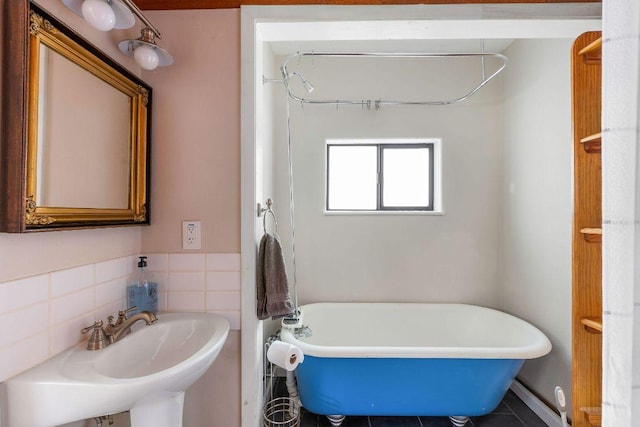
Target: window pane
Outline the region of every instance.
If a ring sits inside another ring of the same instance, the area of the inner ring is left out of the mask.
[[[328,161],[328,210],[375,210],[377,206],[377,146],[329,146]]]
[[[424,207],[429,206],[430,198],[429,184],[430,176],[430,150],[426,148],[385,148],[383,150],[383,207]]]

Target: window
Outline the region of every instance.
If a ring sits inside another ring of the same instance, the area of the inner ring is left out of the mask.
[[[327,145],[327,192],[326,207],[327,211],[434,211],[434,203],[436,199],[435,170],[436,146],[439,140],[356,140],[328,140]]]

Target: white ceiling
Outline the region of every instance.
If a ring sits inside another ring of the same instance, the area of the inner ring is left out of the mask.
[[[275,55],[289,55],[300,51],[331,52],[353,52],[440,53],[445,52],[458,53],[481,52],[481,40],[485,40],[485,52],[501,52],[508,47],[514,39],[529,38],[574,38],[582,32],[599,28],[601,24],[598,19],[481,19],[477,20],[423,19],[410,20],[317,21],[279,22],[268,22],[259,24],[262,40],[270,44]]]

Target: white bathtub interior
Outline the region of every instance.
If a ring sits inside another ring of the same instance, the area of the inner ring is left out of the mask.
[[[310,328],[311,335],[300,338],[289,329],[282,331],[281,336],[288,335],[287,341],[300,347],[307,356],[328,357],[430,358],[483,359],[532,359],[546,355],[551,349],[550,341],[539,330],[523,320],[498,310],[468,304],[422,303],[317,303],[301,306],[303,323]]]

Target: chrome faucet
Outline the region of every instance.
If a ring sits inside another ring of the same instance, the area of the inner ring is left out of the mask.
[[[157,321],[157,317],[152,312],[146,311],[141,311],[133,316],[120,321],[120,315],[119,320],[115,325],[111,323],[105,328],[105,332],[110,344],[118,341],[128,334],[132,325],[141,320],[145,322],[147,325],[151,325]]]
[[[298,339],[303,339],[308,338],[312,336],[312,331],[310,327],[305,325],[301,325],[303,326],[297,327],[294,330],[294,336]]]

